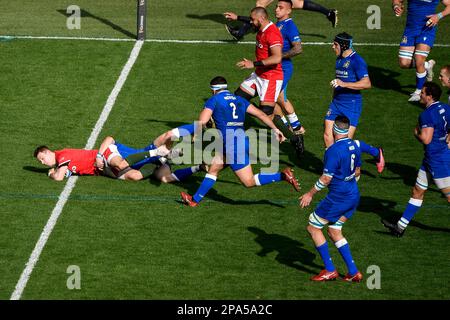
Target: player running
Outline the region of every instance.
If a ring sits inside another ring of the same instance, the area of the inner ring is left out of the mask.
[[[404,232],[408,225],[420,208],[423,202],[424,195],[428,187],[431,178],[450,203],[450,150],[447,144],[446,138],[450,129],[450,107],[444,104],[439,101],[442,91],[438,85],[432,82],[426,82],[422,89],[420,102],[427,108],[419,115],[419,125],[415,128],[414,135],[424,146],[425,153],[423,161],[418,173],[415,186],[413,188],[412,195],[402,216],[396,224],[383,219],[382,222],[385,227],[389,229],[392,234],[398,237],[403,236]]]
[[[326,114],[324,124],[324,143],[327,148],[331,146],[334,142],[334,133],[333,131],[335,118],[339,115],[347,117],[350,123],[348,136],[353,139],[362,111],[362,99],[361,90],[370,89],[371,85],[367,65],[363,58],[353,49],[353,37],[344,32],[335,36],[332,47],[337,57],[335,68],[335,72],[336,78],[329,83],[333,88],[333,99]],[[362,152],[372,155],[375,159],[378,173],[380,173],[384,170],[385,162],[382,148],[371,146],[362,141],[356,140],[360,147]]]
[[[360,282],[363,276],[358,270],[353,260],[348,242],[341,232],[344,224],[354,213],[358,205],[360,197],[357,181],[360,174],[361,158],[361,151],[357,143],[349,138],[349,119],[344,116],[337,116],[333,128],[333,133],[335,141],[326,151],[324,157],[324,169],[322,175],[310,191],[299,198],[301,208],[309,206],[314,195],[326,187],[329,189],[327,196],[321,201],[309,218],[309,224],[307,229],[325,265],[325,269],[310,279],[314,281],[327,281],[336,279],[339,275],[331,259],[327,241],[321,229],[328,224],[328,235],[334,243],[346,264],[348,269],[348,274],[342,279],[351,282]]]
[[[220,132],[222,136],[223,146],[223,153],[217,154],[213,159],[209,169],[202,183],[196,193],[192,196],[184,192],[181,193],[182,200],[187,206],[196,207],[207,193],[214,185],[220,172],[224,167],[229,165],[244,186],[251,187],[264,185],[284,180],[291,184],[297,192],[299,190],[299,186],[291,168],[286,168],[281,172],[270,174],[265,174],[261,173],[254,175],[250,162],[249,147],[249,140],[244,131],[244,124],[246,113],[251,114],[259,119],[275,132],[278,141],[282,142],[285,138],[268,116],[244,99],[231,93],[227,89],[227,82],[225,78],[218,76],[211,80],[210,85],[213,96],[205,103],[204,108],[199,117],[199,123],[204,126],[213,117],[216,127]]]
[[[293,9],[300,9],[317,12],[324,14],[331,23],[333,28],[335,28],[338,22],[338,11],[334,9],[328,9],[324,7],[319,4],[309,0],[292,0],[291,3]],[[234,39],[238,41],[242,39],[251,29],[251,18],[243,16],[239,16],[237,20],[244,22],[240,28],[236,29],[226,24],[226,29]],[[255,6],[265,8],[271,4],[274,0],[257,0]],[[227,17],[228,12],[223,14]]]
[[[167,183],[184,180],[189,176],[201,170],[206,171],[207,167],[204,165],[195,166],[177,170],[172,173],[167,161],[180,155],[180,151],[176,149],[169,150],[171,143],[168,138],[168,132],[160,136],[152,143],[141,149],[135,149],[119,143],[109,136],[104,139],[98,150],[73,149],[65,149],[53,151],[46,146],[39,146],[34,152],[34,157],[43,164],[51,168],[47,174],[52,180],[60,181],[72,175],[101,175],[117,179],[126,180],[141,180],[153,176],[160,181]],[[194,125],[187,125],[169,131],[171,136],[176,132],[186,132],[193,131],[190,127]]]
[[[433,77],[433,68],[435,64],[434,60],[425,61],[429,54],[434,43],[437,30],[437,25],[441,19],[450,14],[450,0],[444,0],[440,1],[446,6],[442,12],[436,13],[436,8],[439,4],[439,0],[409,0],[408,3],[406,24],[400,45],[399,52],[399,64],[402,69],[416,68],[416,89],[411,95],[408,101],[412,102],[416,102],[420,100],[421,90],[425,81],[432,81]],[[404,7],[404,0],[392,0],[392,7],[396,16],[401,16],[405,10]]]
[[[290,16],[292,9],[292,2],[289,0],[279,0],[275,10],[277,21],[276,25],[280,31],[283,39],[282,54],[282,60],[283,82],[280,93],[277,100],[274,111],[275,115],[273,120],[276,125],[291,142],[294,146],[298,157],[300,157],[304,150],[303,134],[305,133],[305,129],[301,124],[299,119],[292,104],[287,97],[287,89],[288,83],[292,76],[293,72],[293,64],[291,58],[302,53],[302,48],[300,34],[297,27]],[[230,12],[226,14],[230,20],[237,20],[238,16],[234,13]],[[289,130],[289,126],[291,126],[294,134]],[[285,118],[285,113],[288,119]]]

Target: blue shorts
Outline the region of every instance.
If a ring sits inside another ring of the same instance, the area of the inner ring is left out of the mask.
[[[320,217],[327,220],[332,224],[339,220],[343,215],[348,219],[350,219],[356,210],[359,203],[360,197],[358,193],[350,197],[340,197],[334,196],[329,193],[319,204],[315,209],[315,213]]]
[[[149,151],[157,148],[155,145],[151,144],[141,149],[135,149],[125,145],[118,143],[120,142],[115,142],[118,151],[122,157],[124,159],[133,154],[140,153],[147,151]],[[157,161],[161,157],[158,156],[145,159],[131,166],[134,169],[138,169],[142,167],[144,165],[148,163],[153,163]]]
[[[285,102],[287,99],[286,89],[288,85],[289,80],[292,78],[293,71],[293,67],[292,63],[284,63],[282,64],[283,74],[283,82],[281,91],[285,90],[284,95]]]
[[[404,31],[400,45],[402,47],[410,47],[414,46],[414,47],[418,44],[424,44],[433,47],[436,35],[437,27],[430,28],[425,26],[421,27],[417,27],[411,28],[407,26]]]
[[[434,180],[435,179],[440,179],[450,177],[450,159],[445,161],[446,160],[442,160],[440,161],[436,160],[430,161],[425,158],[422,163],[420,169],[426,172],[430,173]]]
[[[232,140],[228,141],[228,139],[224,144],[225,148],[224,152],[225,156],[225,164],[230,166],[233,171],[237,171],[244,168],[250,164],[249,139],[246,135],[245,137],[237,137]]]
[[[339,100],[335,99],[330,103],[328,111],[325,117],[326,120],[334,121],[337,116],[340,115],[346,116],[350,121],[350,125],[355,127],[358,125],[360,116],[362,111],[362,98],[346,100]]]

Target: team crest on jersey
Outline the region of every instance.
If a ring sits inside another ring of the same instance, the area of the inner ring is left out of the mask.
[[[332,110],[330,109],[328,110],[326,115],[329,116],[331,115]]]
[[[343,68],[348,68],[350,64],[350,61],[347,61],[343,66]]]
[[[407,39],[408,41],[407,37],[408,36],[403,36],[401,43],[407,43]]]

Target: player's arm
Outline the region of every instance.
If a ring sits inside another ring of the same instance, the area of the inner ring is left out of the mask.
[[[404,9],[403,0],[392,0],[392,8],[396,16],[401,16],[404,11]]]
[[[245,58],[237,63],[236,65],[242,69],[251,69],[259,66],[260,67],[274,65],[281,63],[282,59],[282,49],[281,45],[275,45],[270,48],[271,55],[267,58],[262,60],[254,61],[249,60]]]
[[[295,42],[291,42],[292,47],[291,48],[290,50],[282,54],[282,58],[287,59],[287,58],[291,58],[300,54],[303,52],[302,46],[301,42],[297,41]]]
[[[282,133],[275,125],[271,119],[263,112],[254,106],[254,105],[250,104],[248,107],[246,112],[259,119],[260,120],[270,128],[273,129],[276,135],[279,142],[283,142],[286,139]]]
[[[202,127],[206,127],[206,125],[210,120],[212,116],[213,112],[210,108],[206,108],[206,106],[202,111],[199,116],[199,121],[198,119],[199,124]]]
[[[68,172],[68,167],[69,166],[65,165],[57,168],[51,168],[48,173],[48,176],[52,179],[56,181],[62,181]]]
[[[435,14],[429,15],[426,17],[429,18],[426,23],[426,26],[429,27],[433,27],[437,25],[441,19],[450,14],[450,0],[441,0],[442,4],[444,4],[445,8],[444,10]]]
[[[371,83],[370,78],[368,76],[361,78],[359,81],[355,82],[344,82],[340,79],[336,79],[331,82],[331,84],[334,88],[339,87],[351,89],[355,90],[359,90],[370,89],[371,87]]]
[[[107,136],[102,142],[98,151],[98,153],[96,157],[96,161],[95,165],[98,169],[103,170],[104,164],[103,153],[107,150],[110,145],[115,143],[115,141],[113,137],[109,136]]]
[[[300,206],[303,208],[309,206],[315,194],[317,193],[328,186],[331,182],[332,178],[332,176],[324,174],[322,174],[322,175],[310,190],[299,198],[300,202]]]
[[[434,128],[432,127],[428,127],[420,129],[419,127],[416,127],[414,131],[414,134],[417,139],[422,143],[426,145],[427,145],[430,143],[431,143],[434,131]]]

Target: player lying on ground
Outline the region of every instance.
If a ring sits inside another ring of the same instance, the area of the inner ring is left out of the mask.
[[[281,172],[270,174],[265,174],[261,173],[254,175],[250,162],[249,145],[249,140],[244,131],[244,124],[246,113],[251,114],[259,119],[275,132],[278,141],[281,143],[285,138],[268,116],[244,99],[231,93],[227,89],[227,82],[225,78],[218,76],[211,80],[210,87],[213,96],[206,102],[198,120],[200,124],[206,125],[211,118],[213,118],[217,129],[221,132],[223,144],[223,154],[216,154],[212,161],[209,169],[202,183],[196,193],[192,196],[183,192],[181,194],[182,199],[185,204],[195,208],[207,193],[214,185],[221,170],[229,165],[244,186],[249,187],[259,186],[284,180],[291,184],[297,192],[299,189],[298,183],[294,176],[291,168],[286,168]]]
[[[41,146],[35,149],[34,155],[40,163],[52,168],[48,171],[49,178],[59,181],[72,175],[101,175],[117,179],[138,181],[147,178],[153,175],[156,179],[166,183],[181,181],[200,170],[207,171],[206,165],[199,165],[177,170],[172,173],[167,160],[179,156],[179,150],[175,149],[170,150],[165,146],[171,143],[167,138],[167,132],[160,136],[151,144],[141,149],[135,149],[119,143],[109,136],[104,139],[98,150],[73,149],[65,149],[53,151],[45,146]],[[184,126],[168,132],[174,132],[185,131]]]
[[[385,219],[381,220],[385,227],[389,229],[392,234],[398,237],[401,237],[409,223],[422,205],[424,196],[431,179],[444,195],[450,204],[450,150],[446,140],[450,127],[450,107],[444,104],[439,101],[442,91],[438,85],[432,82],[426,82],[422,89],[420,102],[427,108],[419,115],[419,124],[414,131],[414,135],[420,143],[424,145],[425,152],[423,161],[418,173],[415,186],[413,186],[412,195],[402,216],[397,223],[392,223]]]
[[[332,80],[330,84],[333,89],[333,98],[325,117],[324,126],[324,139],[325,147],[330,147],[334,142],[334,119],[339,115],[344,116],[349,119],[350,123],[348,136],[353,139],[362,111],[363,102],[361,90],[371,89],[371,83],[366,62],[353,48],[353,37],[345,32],[344,32],[336,35],[332,47],[334,52],[337,57],[335,67],[335,72],[336,78]],[[361,152],[371,154],[375,159],[378,172],[380,173],[384,170],[385,162],[382,148],[371,146],[362,141],[354,141],[360,144]]]
[[[363,276],[358,270],[353,260],[348,243],[341,232],[344,224],[356,212],[360,197],[357,180],[360,174],[361,158],[361,151],[357,143],[349,138],[349,119],[344,116],[337,116],[333,128],[334,143],[326,150],[324,157],[324,169],[322,175],[309,192],[300,197],[300,204],[302,208],[309,206],[316,193],[327,187],[329,191],[327,195],[319,204],[309,218],[309,224],[307,229],[325,265],[325,269],[310,279],[314,281],[327,281],[335,279],[339,276],[330,256],[327,241],[321,229],[328,224],[328,235],[334,243],[346,264],[348,272],[344,279],[346,281],[360,282]]]
[[[433,68],[435,64],[434,60],[426,61],[435,40],[437,29],[437,25],[441,19],[450,14],[450,0],[443,0],[441,1],[446,7],[442,12],[436,13],[436,9],[440,1],[439,0],[409,0],[408,3],[406,24],[400,45],[399,52],[399,63],[400,67],[405,69],[416,68],[416,89],[411,95],[408,101],[415,102],[419,101],[421,90],[425,81],[432,81],[433,77]],[[404,0],[392,0],[392,6],[396,16],[401,16],[405,10],[404,7]]]
[[[302,48],[300,34],[297,27],[290,16],[292,9],[292,4],[290,0],[279,0],[276,7],[275,12],[277,20],[276,26],[280,31],[283,40],[282,47],[282,58],[281,65],[283,73],[283,80],[281,90],[276,101],[273,121],[277,126],[290,141],[295,148],[298,157],[300,158],[304,151],[303,135],[305,130],[300,121],[291,102],[287,97],[287,89],[288,83],[293,74],[293,67],[292,58],[303,52]],[[228,12],[226,17],[230,20],[237,20],[238,16],[234,13]],[[241,92],[240,95],[249,100],[253,98],[249,93],[247,96]],[[290,125],[293,131],[289,130]],[[287,116],[289,123],[285,116]]]
[[[293,9],[301,9],[309,11],[313,11],[318,12],[324,14],[331,23],[335,28],[338,22],[337,10],[333,9],[328,9],[324,7],[319,4],[309,0],[293,0],[288,2],[290,2]],[[252,28],[250,17],[240,16],[236,19],[244,23],[240,28],[235,29],[228,25],[226,25],[226,29],[234,39],[238,41],[242,39]],[[271,4],[274,0],[257,0],[255,6],[265,8]],[[224,13],[227,18],[228,12]]]

